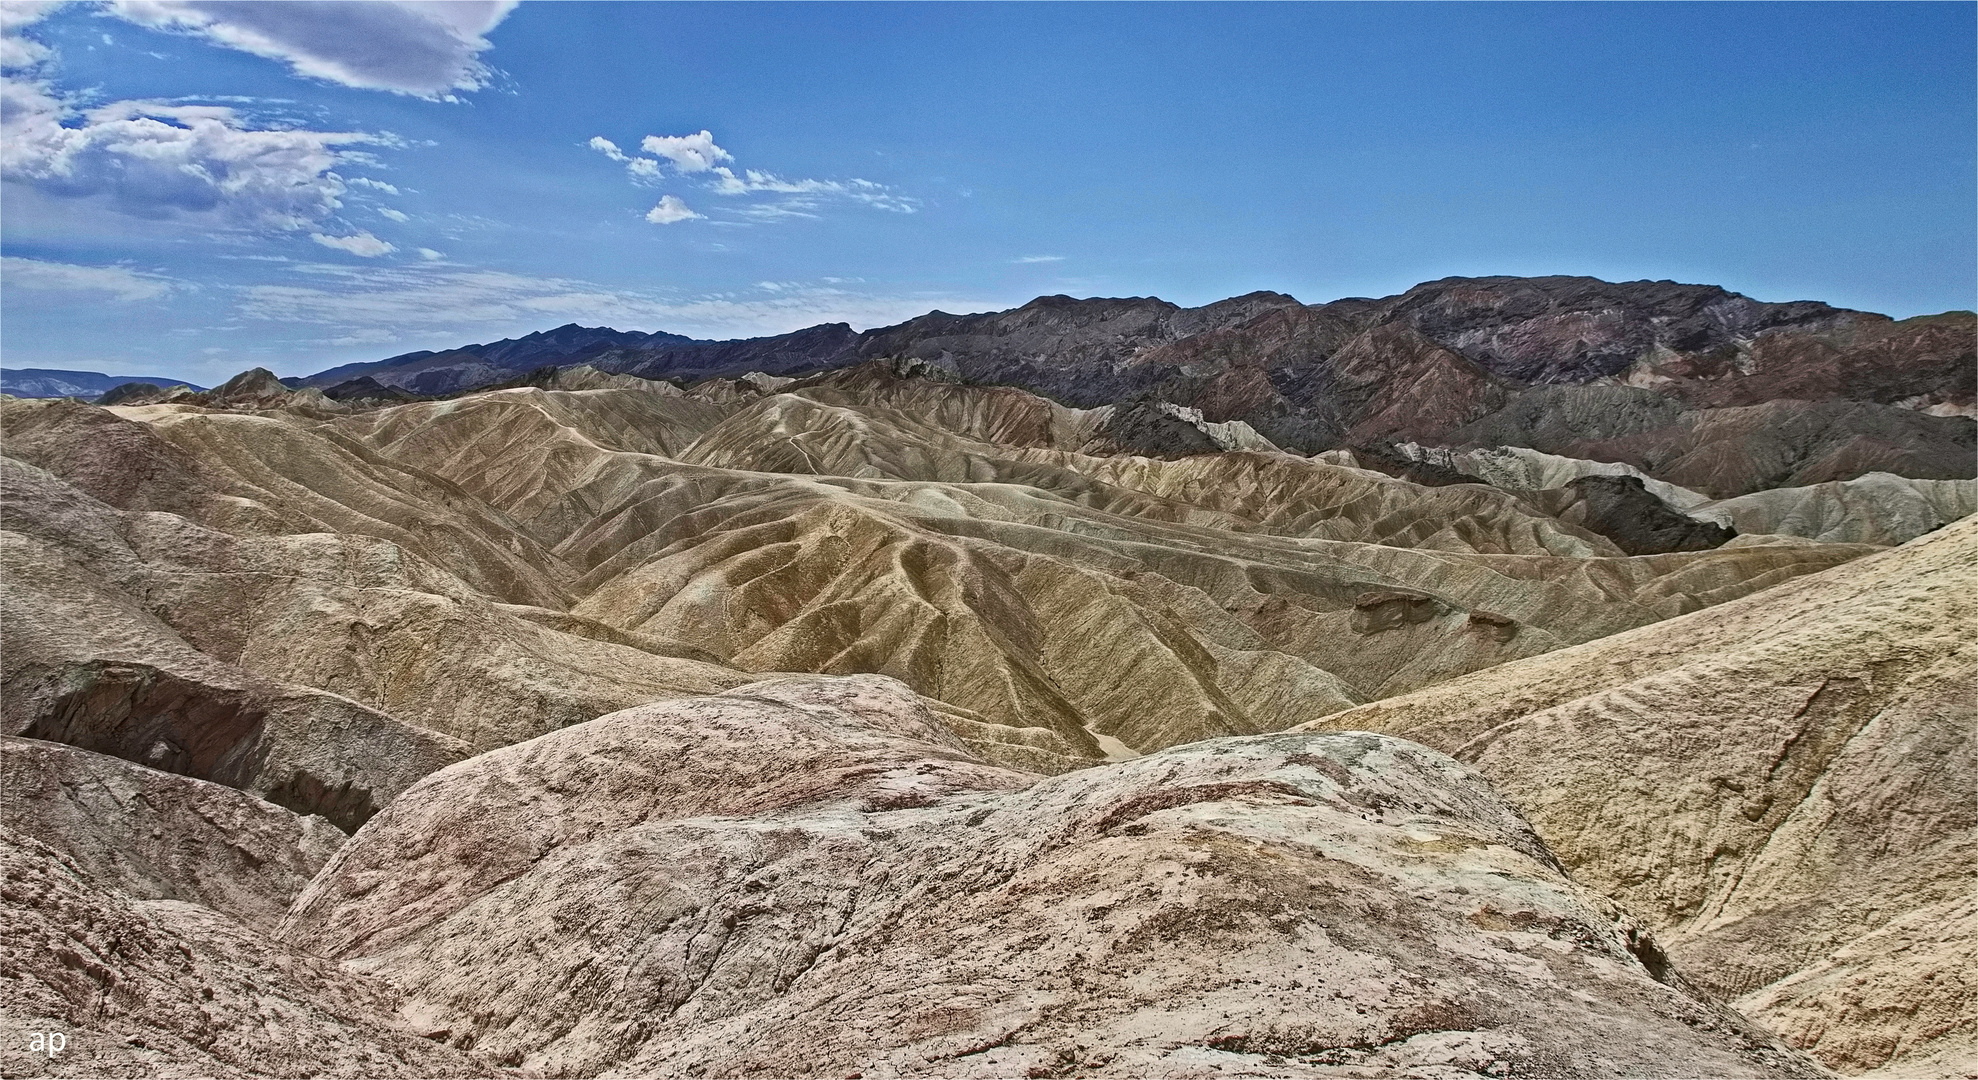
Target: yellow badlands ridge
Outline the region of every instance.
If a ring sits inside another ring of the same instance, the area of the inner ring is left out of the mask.
[[[253,395],[119,408],[0,398],[0,771],[6,833],[0,1016],[11,1030],[70,1030],[77,1052],[53,1063],[0,1049],[5,1075],[790,1075],[1755,1076],[1978,1071],[1973,743],[1978,523],[1967,517],[1894,548],[1881,544],[1971,503],[1970,488],[1876,482],[1733,499],[1744,535],[1716,549],[1633,557],[1508,486],[1429,486],[1277,449],[1230,424],[1201,427],[1225,451],[1169,459],[1121,453],[1102,410],[1073,410],[1020,391],[902,377],[883,364],[817,378],[672,385],[572,368],[539,387],[370,409],[252,379]]]

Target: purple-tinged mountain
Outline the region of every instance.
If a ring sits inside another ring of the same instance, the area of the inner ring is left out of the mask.
[[[195,390],[202,390],[207,388],[182,379],[159,376],[112,376],[97,372],[56,369],[22,368],[10,369],[0,368],[0,393],[23,398],[44,398],[71,397],[93,399],[115,388],[128,384],[147,383],[162,387],[185,386]]]
[[[1873,470],[1931,479],[1973,476],[1978,451],[1973,314],[1964,311],[1904,320],[1812,302],[1765,303],[1713,286],[1657,281],[1613,283],[1582,277],[1441,279],[1383,299],[1351,298],[1310,306],[1282,293],[1260,292],[1187,309],[1157,298],[1085,299],[1049,295],[1008,311],[963,315],[935,311],[898,325],[859,332],[840,322],[765,338],[719,342],[570,326],[510,341],[332,369],[303,382],[330,388],[362,374],[412,393],[438,395],[503,383],[535,368],[586,363],[602,371],[683,382],[749,372],[796,376],[887,357],[919,360],[970,383],[1021,387],[1076,407],[1163,401],[1200,410],[1206,422],[1244,421],[1280,447],[1308,453],[1347,446],[1379,456],[1397,442],[1458,446],[1510,445],[1626,463],[1666,480],[1723,498],[1775,486],[1849,479]]]
[[[520,372],[547,365],[564,366],[590,362],[593,358],[616,349],[662,347],[696,342],[681,335],[584,327],[574,323],[521,337],[439,351],[416,351],[377,361],[341,365],[304,378],[283,380],[293,387],[330,387],[366,376],[416,394],[445,394],[501,382]]]

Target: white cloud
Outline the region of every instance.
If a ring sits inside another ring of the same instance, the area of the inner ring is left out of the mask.
[[[685,174],[706,172],[718,166],[720,162],[733,160],[732,155],[715,144],[711,132],[705,129],[697,133],[684,136],[644,136],[640,148],[646,153],[671,161],[678,172]]]
[[[372,258],[396,251],[395,246],[376,237],[368,231],[360,231],[354,235],[341,237],[331,236],[321,233],[312,233],[311,238],[316,242],[326,247],[344,251],[361,257]]]
[[[641,151],[654,157],[629,156],[617,144],[601,136],[593,136],[586,145],[625,166],[634,183],[652,187],[663,179],[662,160],[671,164],[674,174],[684,176],[707,174],[706,188],[723,196],[771,195],[780,197],[736,208],[733,213],[749,220],[770,222],[792,218],[815,218],[827,200],[845,200],[900,213],[915,213],[921,202],[879,183],[859,178],[843,180],[788,179],[766,171],[751,169],[736,170],[720,163],[734,161],[733,154],[716,144],[712,133],[705,129],[695,134],[679,136],[646,135],[640,142]],[[676,198],[668,195],[646,218],[659,224],[687,219],[683,216],[671,216],[687,208]],[[731,219],[714,224],[740,225],[748,222]]]
[[[393,138],[360,132],[333,132],[254,124],[230,106],[127,100],[84,109],[76,98],[60,97],[45,77],[54,55],[44,48],[25,65],[0,79],[0,177],[57,198],[98,200],[116,212],[145,219],[193,217],[210,226],[299,231],[340,210],[347,185],[333,170],[339,163],[368,163],[369,157],[351,146],[396,144]],[[10,61],[22,58],[27,39],[9,33],[5,53]]]
[[[395,196],[401,195],[400,189],[389,183],[363,177],[347,178],[343,182],[350,186],[374,189]]]
[[[421,258],[430,261],[437,261],[443,259],[444,254],[434,249],[422,247],[416,249]]]
[[[390,207],[377,207],[377,212],[381,215],[393,221],[402,223],[410,220],[409,215]]]
[[[628,158],[615,143],[601,136],[593,136],[588,143],[589,147],[602,153],[612,160],[622,163],[628,161]]]
[[[611,160],[625,165],[634,182],[644,186],[656,185],[661,177],[661,165],[657,159],[626,155],[615,143],[601,136],[593,136],[586,145],[603,154]]]
[[[0,26],[5,26],[6,35],[0,38],[0,70],[12,71],[32,68],[51,60],[54,54],[51,49],[29,38],[10,32],[18,28],[11,18],[0,18]]]
[[[381,90],[430,99],[453,100],[453,92],[486,87],[494,74],[477,56],[492,47],[485,37],[514,7],[518,0],[313,0],[310,4],[265,0],[113,0],[107,7],[115,15],[148,28],[192,34],[221,46],[288,63],[297,74],[359,88]]]
[[[937,307],[950,312],[992,310],[1007,303],[981,302],[938,293],[887,295],[857,292],[821,284],[777,283],[778,288],[703,295],[676,295],[614,288],[576,279],[544,278],[431,264],[392,264],[360,267],[338,264],[300,264],[292,269],[307,280],[297,285],[258,285],[242,289],[241,313],[255,319],[321,326],[333,337],[391,334],[393,340],[453,335],[480,341],[570,321],[628,329],[667,330],[705,339],[774,335],[821,323],[844,321],[858,327],[894,324]]]
[[[1036,255],[1034,256],[1025,256],[1012,260],[1017,264],[1039,264],[1052,263],[1064,261],[1065,257],[1056,255]]]
[[[704,216],[691,210],[681,199],[673,195],[665,195],[645,216],[645,220],[654,224],[670,224],[692,219],[697,219]]]
[[[0,257],[0,286],[7,290],[18,290],[105,295],[116,301],[131,302],[158,298],[184,286],[170,278],[131,270],[121,266],[94,267],[11,256]]]
[[[791,218],[817,218],[821,216],[814,212],[816,201],[804,199],[790,199],[778,202],[755,204],[739,208],[735,211],[745,217],[755,220],[769,222]]]
[[[919,201],[896,193],[886,186],[867,180],[855,178],[845,181],[829,181],[810,179],[789,180],[764,171],[747,169],[738,174],[725,166],[711,170],[716,177],[708,186],[714,193],[731,196],[758,193],[772,193],[799,196],[795,199],[786,199],[781,205],[786,209],[803,210],[813,208],[825,197],[845,198],[881,209],[914,214],[919,208]],[[816,216],[806,214],[788,216]]]
[[[0,0],[0,32],[13,33],[36,22],[63,5],[66,0]]]

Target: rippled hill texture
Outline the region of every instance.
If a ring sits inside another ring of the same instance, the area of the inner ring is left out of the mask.
[[[1535,364],[1532,315],[1452,332],[1453,288],[1386,307],[1338,348],[1404,366],[1414,354],[1378,332],[1452,334],[1532,386],[1504,400],[1524,426],[1452,420],[1445,439],[1360,439],[1315,451],[1181,393],[1082,403],[981,382],[912,349],[798,373],[666,382],[581,364],[430,400],[375,379],[332,395],[252,371],[211,392],[118,389],[105,403],[0,398],[0,778],[5,778],[0,1010],[10,1030],[68,1030],[71,1052],[54,1062],[0,1049],[6,1075],[1808,1076],[1978,1073],[1973,708],[1977,482],[1894,451],[1760,460],[1751,433],[1826,404],[1726,384],[1693,393],[1694,467],[1525,436],[1645,389]],[[1790,328],[1854,357],[1902,329],[1816,305],[1704,309],[1614,330],[1615,351],[1726,325]],[[1968,450],[1973,422],[1953,409],[1878,402],[1872,415],[1909,417]],[[1969,402],[1911,364],[1887,383]],[[1307,319],[1266,296],[1218,318]],[[1725,442],[1719,413],[1770,417]]]

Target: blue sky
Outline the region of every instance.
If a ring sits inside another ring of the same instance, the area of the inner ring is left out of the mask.
[[[0,144],[0,361],[214,381],[255,364],[286,374],[578,322],[717,338],[777,333],[828,320],[880,326],[929,310],[994,310],[1043,294],[1156,295],[1189,305],[1266,287],[1311,301],[1392,293],[1440,275],[1569,273],[1716,283],[1764,300],[1815,299],[1903,316],[1974,306],[1978,285],[1978,55],[1973,4],[973,5],[207,3],[191,0],[5,5]]]

